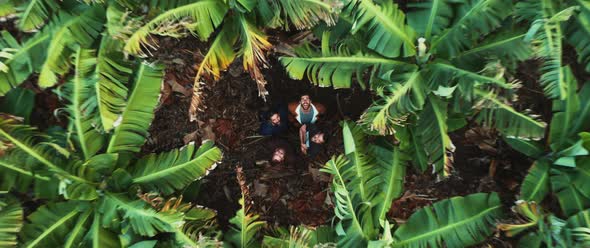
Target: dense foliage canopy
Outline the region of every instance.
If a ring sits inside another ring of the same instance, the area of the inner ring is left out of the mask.
[[[160,1],[122,0],[0,0],[0,24],[7,29],[0,32],[0,95],[4,100],[0,116],[0,247],[89,247],[221,247],[331,247],[463,247],[484,242],[497,230],[522,247],[589,247],[590,237],[590,84],[583,81],[590,72],[590,2],[583,0],[436,0],[414,1],[371,0],[187,0]],[[217,81],[234,61],[240,61],[263,99],[268,94],[263,69],[269,66],[268,53],[273,49],[283,55],[278,59],[292,79],[307,79],[319,87],[348,88],[358,87],[372,92],[377,98],[358,120],[342,121],[343,153],[326,162],[321,171],[330,176],[334,214],[333,225],[315,228],[299,227],[278,227],[273,231],[249,209],[246,194],[226,233],[215,224],[216,211],[183,202],[178,193],[209,173],[222,158],[222,151],[210,140],[158,154],[139,155],[157,108],[165,67],[150,55],[158,50],[161,37],[181,38],[195,36],[207,47],[195,70],[190,118],[196,120],[198,111],[203,111],[202,85]],[[452,175],[455,147],[448,133],[465,128],[469,122],[495,131],[504,143],[534,161],[522,183],[514,206],[507,205],[496,192],[476,193],[442,200],[416,211],[404,224],[387,217],[393,202],[404,194],[404,181],[407,170],[432,171],[440,181]],[[41,130],[29,124],[34,94],[21,86],[28,81],[43,89],[51,89],[65,107],[58,114],[67,117],[67,128],[52,127]],[[518,65],[540,60],[539,79],[544,97],[552,103],[551,115],[544,118],[519,101]],[[271,34],[303,31],[310,33],[308,39],[278,46]],[[505,221],[510,206],[520,216],[518,221]],[[567,48],[575,52],[575,61],[564,60]],[[548,208],[554,199],[557,207]]]

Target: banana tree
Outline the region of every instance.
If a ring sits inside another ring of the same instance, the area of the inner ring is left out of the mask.
[[[566,66],[562,53],[566,42],[573,46],[578,52],[578,61],[584,65],[590,60],[589,48],[590,40],[587,38],[590,33],[590,4],[586,1],[554,1],[544,0],[542,1],[520,1],[516,5],[516,15],[519,20],[532,21],[531,26],[526,36],[527,40],[532,42],[537,48],[535,52],[535,56],[543,59],[543,64],[541,68],[541,83],[547,96],[553,99],[559,99],[563,100],[567,97]],[[586,70],[590,72],[590,67],[586,66]]]
[[[94,70],[99,80],[94,89],[99,102],[98,107],[100,114],[102,132],[110,132],[113,128],[113,124],[121,114],[125,106],[125,100],[128,96],[128,83],[134,68],[129,67],[134,63],[134,59],[125,59],[122,51],[123,41],[113,38],[121,36],[120,32],[126,27],[124,8],[115,1],[101,1],[101,3],[84,3],[76,1],[3,1],[13,7],[17,26],[23,33],[20,43],[7,32],[3,32],[0,41],[3,56],[0,56],[0,97],[13,88],[17,87],[33,73],[39,73],[38,84],[41,88],[53,87],[64,79],[74,65],[69,57],[75,54],[78,47],[85,49],[92,49],[97,51],[97,65]]]
[[[518,243],[519,247],[585,247],[589,245],[589,237],[587,217],[589,213],[587,210],[571,216],[565,220],[558,217],[553,213],[548,212],[534,202],[517,201],[513,209],[520,217],[517,223],[507,224],[499,224],[498,229],[502,231],[509,237],[520,237]]]
[[[172,233],[172,243],[196,246],[192,230],[196,230],[194,224],[207,216],[202,214],[203,210],[199,208],[188,209],[179,207],[180,203],[157,208],[137,197],[138,192],[156,192],[167,196],[188,186],[192,182],[208,174],[221,158],[221,151],[210,141],[206,141],[199,147],[193,144],[161,154],[150,154],[135,158],[136,154],[144,143],[148,134],[147,130],[154,116],[154,110],[157,105],[163,74],[163,67],[137,62],[131,81],[123,83],[133,86],[125,103],[125,107],[116,123],[112,135],[101,132],[99,105],[96,88],[100,79],[96,73],[98,60],[93,51],[78,47],[68,62],[74,66],[74,73],[57,92],[66,105],[64,112],[69,118],[68,130],[45,134],[30,126],[20,124],[13,119],[3,118],[0,122],[0,140],[12,147],[0,159],[3,191],[28,193],[31,188],[36,198],[44,200],[42,205],[29,215],[19,236],[19,244],[26,247],[73,246],[111,247],[128,246],[162,233]]]
[[[519,84],[510,74],[517,62],[530,57],[532,52],[525,40],[526,31],[515,27],[510,18],[515,8],[510,0],[473,0],[453,1],[437,0],[408,3],[406,14],[393,1],[347,0],[339,17],[340,23],[332,28],[317,29],[322,38],[321,47],[317,49],[311,44],[305,44],[295,50],[296,57],[280,57],[281,61],[292,78],[301,79],[305,76],[313,83],[322,87],[351,88],[354,79],[363,87],[371,88],[379,98],[362,115],[360,122],[371,133],[381,135],[395,135],[416,159],[412,163],[422,170],[432,165],[433,171],[443,176],[450,175],[452,166],[454,146],[447,133],[465,125],[468,117],[483,125],[498,129],[503,136],[525,139],[537,139],[543,136],[546,124],[533,115],[517,111],[510,100]]]
[[[474,194],[464,197],[455,197],[438,202],[414,213],[407,222],[398,226],[393,226],[387,217],[393,201],[401,196],[406,167],[409,159],[404,148],[393,144],[382,136],[372,145],[368,145],[361,127],[349,122],[343,122],[343,134],[345,155],[338,156],[327,162],[322,171],[334,176],[331,189],[334,194],[335,217],[338,221],[335,227],[339,247],[364,247],[368,245],[376,247],[439,247],[444,245],[448,247],[463,247],[481,242],[492,233],[491,225],[502,216],[501,203],[496,193],[484,193]]]
[[[537,141],[527,141],[507,139],[507,143],[519,152],[536,159],[524,180],[520,189],[519,201],[515,207],[517,212],[526,217],[523,221],[515,224],[504,224],[500,226],[510,237],[520,233],[524,233],[520,242],[530,244],[529,247],[540,247],[544,244],[550,246],[571,247],[575,245],[581,247],[587,245],[586,241],[580,237],[584,236],[583,230],[590,227],[590,186],[588,182],[590,174],[590,132],[590,97],[590,86],[586,84],[578,91],[578,84],[567,66],[564,71],[567,93],[564,100],[558,98],[553,101],[554,114],[550,125],[550,129],[545,144]],[[547,213],[538,206],[551,194],[557,199],[561,212]],[[560,230],[553,231],[556,227]]]
[[[226,242],[234,247],[246,248],[253,247],[260,247],[260,242],[258,239],[259,231],[265,226],[266,222],[258,220],[259,216],[254,214],[248,213],[248,207],[247,209],[243,196],[239,202],[241,207],[236,213],[236,214],[230,221],[231,224],[233,224],[225,235]]]

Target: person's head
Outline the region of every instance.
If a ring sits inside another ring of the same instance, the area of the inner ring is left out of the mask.
[[[274,151],[272,155],[272,162],[277,163],[282,163],[285,159],[285,153],[286,153],[285,149],[281,147],[277,147]]]
[[[280,125],[281,119],[280,114],[277,112],[271,112],[270,117],[269,119],[272,125],[276,126]]]
[[[300,101],[301,106],[304,110],[308,110],[310,108],[311,104],[311,100],[309,95],[307,94],[305,94],[301,96]]]
[[[320,131],[316,133],[311,137],[311,141],[314,143],[319,144],[323,144],[325,141],[324,136],[325,136],[323,132]]]

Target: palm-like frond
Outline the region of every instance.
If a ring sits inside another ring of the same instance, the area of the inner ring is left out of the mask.
[[[214,30],[223,20],[228,8],[222,1],[214,0],[201,0],[196,2],[171,9],[159,15],[140,28],[130,37],[125,46],[125,51],[132,54],[141,55],[146,55],[142,49],[148,49],[157,47],[156,40],[148,36],[158,28],[162,28],[166,29],[166,26],[179,21],[187,17],[196,24],[187,25],[194,29],[194,31],[201,40],[206,40]]]
[[[582,65],[586,65],[585,70],[590,73],[590,40],[586,37],[590,37],[590,3],[583,1],[578,1],[582,7],[582,12],[574,16],[574,21],[570,21],[567,25],[565,32],[566,33],[565,37],[569,43],[573,45],[576,50],[578,54],[578,62]]]
[[[142,25],[143,16],[136,17],[131,14],[131,10],[137,8],[137,3],[128,4],[126,1],[112,1],[108,3],[106,14],[106,32],[102,38],[109,36],[115,39],[119,40],[124,41],[128,40],[131,35]],[[117,52],[123,52],[123,48],[117,50]],[[167,2],[172,2],[170,1],[164,1]]]
[[[60,184],[59,193],[66,199],[72,200],[91,201],[99,198],[100,196],[97,190],[97,186],[104,180],[105,175],[110,175],[114,170],[120,154],[110,154],[106,153],[102,154],[96,155],[87,160],[80,160],[75,157],[71,158],[66,164],[64,170],[65,170],[72,175],[85,179],[87,181],[63,182]]]
[[[503,61],[503,65],[512,65],[516,66],[516,62],[525,60],[532,56],[532,50],[529,44],[524,40],[525,32],[523,31],[506,28],[506,29],[489,36],[481,42],[458,54],[453,60],[453,61],[462,65],[463,66],[479,66],[481,69],[482,63],[481,64],[482,58],[493,59],[499,59]]]
[[[85,159],[87,159],[96,154],[102,148],[104,141],[104,137],[95,129],[96,123],[96,104],[95,89],[96,79],[92,73],[96,64],[96,58],[93,51],[80,48],[78,48],[73,57],[73,63],[75,70],[74,75],[70,82],[65,86],[66,98],[70,103],[67,107],[72,127],[75,133],[76,143],[80,148]]]
[[[210,236],[207,234],[218,232],[219,227],[216,220],[217,218],[217,211],[212,209],[207,208],[200,206],[196,206],[189,210],[185,212],[185,218],[186,222],[183,227],[182,231],[186,236],[192,240],[200,240],[200,236]]]
[[[549,135],[548,139],[551,144],[551,149],[554,151],[559,151],[574,143],[573,139],[578,139],[577,133],[584,130],[579,127],[580,122],[584,122],[588,114],[583,111],[588,112],[590,107],[582,105],[582,101],[587,102],[590,97],[588,89],[586,89],[577,94],[578,83],[571,70],[568,66],[564,72],[567,94],[565,100],[554,100],[553,103],[552,109],[554,113],[550,125]]]
[[[25,1],[22,5],[18,7],[19,14],[19,18],[18,25],[19,29],[23,31],[28,32],[34,31],[40,29],[46,22],[50,18],[51,14],[59,8],[59,3],[52,0],[34,0],[30,1]]]
[[[549,170],[549,164],[545,161],[536,161],[531,167],[521,186],[519,199],[526,201],[532,201],[540,203],[550,191]]]
[[[197,149],[194,144],[190,144],[180,149],[161,154],[150,154],[140,159],[134,166],[135,171],[131,173],[134,183],[137,183],[149,189],[157,189],[165,194],[169,194],[185,187],[192,182],[206,175],[215,167],[217,162],[221,160],[221,151],[215,147],[213,141],[208,141],[202,145]]]
[[[537,56],[541,57],[545,60],[541,69],[542,74],[541,79],[541,83],[544,87],[545,94],[549,97],[564,100],[567,96],[567,84],[564,80],[566,71],[562,59],[562,55],[563,43],[562,45],[563,31],[560,23],[568,20],[573,13],[574,7],[569,8],[558,12],[555,2],[546,0],[540,1],[526,1],[517,3],[517,13],[520,19],[533,18],[533,22],[526,38],[528,40],[534,39],[534,41],[539,47],[537,52]]]
[[[428,155],[427,155],[422,143],[421,142],[421,134],[418,130],[417,131],[418,127],[407,126],[409,127],[400,130],[403,132],[398,132],[395,137],[400,137],[400,140],[405,141],[409,140],[409,144],[405,143],[401,143],[407,147],[409,153],[413,155],[414,159],[411,162],[413,166],[417,169],[422,172],[426,171],[428,169],[429,163]]]
[[[252,11],[257,5],[259,1],[255,0],[232,0],[228,2],[231,8],[238,11],[242,13],[247,13]]]
[[[119,240],[117,235],[103,227],[101,223],[101,215],[96,211],[95,211],[92,218],[92,223],[81,244],[86,247],[98,248],[103,247],[112,247],[117,248],[121,247]]]
[[[353,54],[345,48],[338,51],[324,51],[324,54],[320,54],[312,50],[311,46],[303,46],[296,51],[299,57],[281,57],[280,60],[291,78],[301,80],[305,74],[312,83],[321,87],[350,88],[352,85],[353,76],[355,76],[361,85],[364,72],[370,70],[378,76],[390,71],[404,71],[413,66],[404,62],[384,58],[379,56],[359,53]]]
[[[567,223],[568,227],[572,228],[579,227],[589,227],[590,225],[590,209],[586,209],[586,210],[581,211],[567,219]]]
[[[233,49],[233,47],[238,37],[237,31],[233,30],[233,25],[229,24],[224,24],[219,34],[215,38],[209,47],[209,49],[198,67],[193,86],[193,93],[189,110],[190,121],[196,120],[197,111],[200,111],[201,101],[201,88],[206,80],[218,80],[220,77],[220,72],[228,68],[228,67],[235,58],[236,54]]]
[[[332,187],[335,199],[335,216],[340,220],[336,227],[339,237],[338,246],[349,247],[360,247],[366,245],[368,241],[376,236],[376,231],[370,209],[366,204],[362,204],[358,190],[351,187],[348,182],[356,178],[355,170],[348,166],[350,163],[345,156],[340,156],[331,158],[320,171],[328,173],[334,176]]]
[[[235,216],[231,220],[230,218],[230,223],[234,225],[230,227],[226,237],[226,241],[232,244],[236,247],[246,248],[255,247],[257,246],[256,237],[258,231],[265,225],[265,221],[258,221],[259,216],[257,215],[249,214],[243,198],[241,198],[240,201],[241,208],[237,211]]]
[[[342,132],[343,132],[344,152],[348,159],[349,163],[345,167],[347,173],[355,174],[351,176],[347,186],[353,189],[354,194],[358,194],[362,202],[366,202],[373,198],[377,192],[377,186],[380,184],[379,179],[379,174],[375,167],[374,158],[368,154],[366,138],[361,127],[354,124],[354,123],[346,121],[342,123],[343,127]]]
[[[148,133],[148,129],[154,116],[154,110],[158,102],[162,79],[163,71],[161,67],[156,65],[149,65],[145,63],[141,63],[137,68],[135,78],[133,84],[133,90],[127,101],[127,106],[119,118],[114,125],[116,127],[113,135],[111,138],[107,151],[108,153],[127,152],[138,152],[143,144]]]
[[[102,222],[103,226],[121,225],[118,223],[112,223],[121,220],[130,225],[133,231],[139,235],[151,237],[160,232],[180,232],[179,229],[181,227],[183,218],[181,212],[159,212],[147,206],[145,202],[139,200],[131,201],[122,195],[112,194],[107,194],[103,199],[98,207],[98,211],[102,214]]]
[[[2,199],[0,202],[0,247],[16,247],[17,243],[17,234],[20,232],[23,225],[23,210],[19,204],[19,203],[10,199]]]
[[[406,164],[409,159],[409,157],[400,150],[400,147],[394,145],[389,141],[382,139],[380,142],[372,146],[372,153],[376,160],[376,164],[381,167],[381,174],[380,176],[382,181],[380,187],[383,198],[379,200],[377,206],[379,221],[383,222],[387,221],[386,215],[389,211],[393,201],[394,200],[401,196],[404,191],[404,180],[406,173]]]
[[[79,244],[83,239],[86,234],[87,229],[86,228],[86,224],[88,220],[89,220],[92,213],[93,208],[88,208],[90,209],[87,209],[78,216],[76,223],[75,223],[70,231],[67,236],[67,239],[64,240],[63,247],[74,247]]]
[[[19,152],[25,153],[27,158],[27,163],[34,163],[38,162],[51,171],[57,173],[61,176],[65,177],[74,181],[83,182],[87,182],[87,180],[76,176],[69,173],[62,168],[59,163],[63,160],[63,156],[59,155],[55,150],[64,150],[62,147],[50,141],[43,141],[47,138],[39,134],[36,129],[29,126],[16,124],[11,120],[0,119],[0,138],[8,141],[15,146],[15,149],[19,149]]]
[[[63,13],[59,16],[56,24],[52,24],[47,28],[52,28],[51,25],[56,25],[55,30],[47,51],[47,57],[41,69],[39,77],[39,86],[43,88],[50,87],[56,84],[59,76],[65,75],[69,71],[70,65],[68,58],[74,51],[74,47],[77,45],[83,48],[89,48],[102,31],[105,15],[104,8],[96,6],[86,10],[76,16],[71,16],[67,14]]]
[[[456,56],[461,52],[467,50],[471,45],[473,41],[489,33],[499,27],[503,20],[512,13],[512,1],[508,0],[464,0],[457,6],[455,14],[458,18],[454,21],[450,27],[433,38],[432,45],[432,50],[446,58],[452,58]]]
[[[2,31],[0,34],[1,35],[0,44],[0,97],[7,93],[10,89],[16,87],[21,84],[24,80],[28,78],[30,74],[38,70],[45,58],[45,53],[44,51],[51,37],[50,32],[40,32],[36,34],[22,43],[19,43],[8,31]]]
[[[590,160],[585,158],[584,162],[578,163],[578,166],[569,170],[555,169],[551,169],[550,174],[551,187],[559,202],[561,208],[564,213],[569,216],[584,210],[590,207],[590,193],[588,190],[588,183],[590,179]]]
[[[590,130],[590,84],[584,84],[581,89],[577,93],[579,101],[581,107],[576,114],[576,119],[570,129],[568,136],[572,136],[584,130]]]
[[[449,86],[454,84],[454,82],[465,85],[470,89],[474,88],[473,85],[488,85],[507,89],[511,89],[515,87],[514,83],[508,82],[502,77],[495,75],[493,77],[482,74],[458,67],[443,60],[436,60],[435,63],[429,64],[426,68],[427,75],[425,77],[431,90],[437,90],[441,86]]]
[[[330,1],[314,0],[280,0],[277,1],[281,8],[285,19],[287,19],[299,30],[310,28],[316,26],[320,21],[324,21],[329,26],[336,24],[337,15],[341,7],[342,7],[340,2],[331,0]],[[288,31],[288,26],[285,27]]]
[[[426,40],[430,40],[431,37],[440,33],[451,24],[453,17],[453,9],[451,5],[452,2],[448,0],[428,0],[428,1],[408,3],[408,24],[419,34],[423,36]]]
[[[423,148],[427,154],[429,163],[433,166],[433,173],[439,173],[444,177],[449,176],[452,170],[454,146],[450,138],[447,133],[448,128],[447,125],[447,103],[442,100],[430,95],[424,111],[420,114],[418,122],[419,136],[424,147]]]
[[[482,101],[474,107],[482,110],[477,116],[477,121],[488,127],[492,127],[498,129],[504,136],[524,139],[532,139],[534,140],[543,138],[545,133],[546,123],[540,120],[539,116],[535,115],[529,115],[518,112],[507,103],[503,101],[493,92],[489,92],[482,90],[476,89],[475,93]]]
[[[11,190],[19,192],[27,192],[30,188],[31,184],[36,181],[50,181],[50,177],[46,173],[42,173],[34,168],[31,163],[27,163],[28,154],[16,149],[7,152],[2,156],[0,156],[0,192],[7,192]]]
[[[289,232],[281,237],[264,236],[263,242],[262,243],[263,247],[271,247],[292,248],[307,248],[311,246],[309,244],[311,240],[312,231],[303,227],[295,227],[291,226]]]
[[[240,30],[240,42],[242,43],[239,54],[243,55],[243,68],[248,71],[251,77],[257,84],[259,95],[264,98],[268,93],[265,87],[266,81],[263,74],[262,75],[261,67],[267,67],[268,63],[265,55],[266,51],[272,47],[272,43],[268,42],[268,37],[241,13],[236,20],[239,26],[238,30]]]
[[[127,84],[132,74],[131,65],[130,61],[125,60],[124,55],[121,51],[123,47],[123,42],[116,40],[110,36],[103,36],[100,47],[98,51],[96,71],[98,75],[98,79],[95,85],[98,109],[103,130],[108,132],[114,128],[113,124],[124,109],[126,105],[126,101],[128,94]]]
[[[397,5],[390,1],[385,1],[380,5],[375,4],[372,0],[346,0],[343,14],[349,16],[353,21],[353,34],[359,30],[368,30],[369,36],[367,46],[383,56],[390,58],[411,56],[415,54],[415,33],[413,29],[405,24],[405,14],[399,9]]]
[[[395,247],[438,247],[442,246],[451,247],[464,247],[476,244],[482,241],[493,232],[491,227],[498,218],[502,215],[500,199],[496,193],[477,193],[462,197],[455,197],[437,202],[430,207],[426,207],[418,211],[411,216],[406,223],[402,224],[394,233],[394,239],[397,241],[391,246]]]
[[[422,109],[425,102],[427,92],[425,83],[419,71],[398,75],[405,79],[405,82],[401,83],[394,82],[377,89],[377,94],[382,98],[373,103],[370,107],[366,109],[360,119],[361,123],[368,126],[370,130],[374,130],[378,132],[382,135],[391,134],[395,133],[395,125],[402,126],[407,115]]]
[[[29,247],[50,247],[63,245],[76,223],[77,218],[80,214],[82,205],[72,201],[68,202],[58,203],[52,203],[40,207],[33,213],[27,217],[29,222],[25,224],[21,233],[21,237],[24,242],[24,246]]]

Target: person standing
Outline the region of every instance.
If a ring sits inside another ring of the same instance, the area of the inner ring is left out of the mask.
[[[290,103],[288,107],[290,114],[290,120],[298,126],[309,124],[313,124],[317,121],[319,117],[325,113],[325,108],[322,104],[316,103],[314,104],[308,94],[305,94],[300,97],[300,102],[294,102]]]

